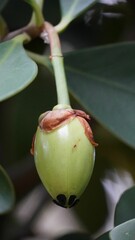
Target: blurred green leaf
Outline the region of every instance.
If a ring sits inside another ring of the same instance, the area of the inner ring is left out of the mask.
[[[131,220],[126,222],[122,224],[121,224],[113,229],[110,233],[109,235],[111,240],[134,240],[135,238],[135,219],[133,219]]]
[[[21,42],[16,40],[17,39],[13,39],[0,44],[0,101],[2,101],[12,96],[21,91],[31,83],[36,76],[37,72],[37,67],[36,63],[29,58],[26,53]]]
[[[2,137],[2,144],[4,153],[4,157],[9,164],[17,162],[18,164],[19,159],[25,158],[30,152],[31,145],[33,136],[36,130],[38,122],[38,118],[40,114],[52,108],[52,106],[56,105],[57,98],[56,97],[56,91],[54,79],[53,75],[49,73],[47,69],[43,66],[39,66],[39,72],[37,77],[35,81],[28,87],[23,91],[6,101],[1,104],[3,106],[4,110],[1,115],[0,122],[1,120],[0,130]],[[8,118],[11,121],[4,121]],[[8,152],[6,150],[8,145]],[[2,127],[4,123],[4,128]]]
[[[109,236],[109,232],[104,233],[102,236],[101,236],[96,239],[97,240],[110,240]]]
[[[60,0],[61,11],[62,13],[62,17],[66,17],[68,15],[70,17],[70,21],[71,21],[80,14],[81,14],[81,12],[85,10],[89,7],[95,2],[97,1],[95,0],[84,0],[86,1],[78,0]]]
[[[133,187],[129,189],[124,192],[121,197],[119,201],[116,206],[115,213],[114,222],[115,226],[116,226],[120,224],[131,219],[135,218],[135,187]]]
[[[7,212],[12,209],[14,202],[15,199],[13,187],[11,181],[9,177],[1,165],[0,166],[0,214],[3,214]]]
[[[126,143],[133,147],[135,147],[135,79],[135,43],[122,43],[100,47],[93,48],[80,51],[72,52],[65,56],[65,61],[66,71],[68,79],[68,84],[71,91],[75,97],[101,124],[105,126],[118,137]]]
[[[61,28],[62,26],[63,29],[74,19],[84,11],[94,4],[94,3],[98,1],[96,0],[84,0],[86,1],[78,0],[60,0],[61,14],[61,21],[58,28]]]
[[[4,7],[5,7],[9,0],[0,0],[0,11],[2,11]]]

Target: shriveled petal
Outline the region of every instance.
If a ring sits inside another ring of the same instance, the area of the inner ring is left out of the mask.
[[[37,134],[34,134],[32,141],[32,143],[30,151],[31,154],[34,155],[34,148],[35,136]]]
[[[83,111],[82,110],[70,109],[57,109],[55,110],[46,112],[41,115],[39,119],[39,124],[40,128],[46,131],[47,132],[49,132],[56,129],[64,124],[68,123],[67,122],[72,120],[77,117],[80,121],[84,128],[85,132],[86,135],[91,143],[92,144],[95,146],[99,145],[94,141],[94,140],[92,131],[88,122],[89,120],[90,122],[90,116]]]
[[[78,117],[79,120],[83,126],[85,131],[85,134],[93,146],[98,146],[98,145],[94,140],[93,134],[90,126],[87,121],[83,118],[82,117]]]
[[[88,122],[90,120],[90,116],[83,111],[82,110],[78,110],[74,109],[74,111],[75,115],[86,119]]]
[[[49,111],[45,116],[39,123],[40,128],[46,131],[47,132],[49,132],[57,128],[66,123],[70,118],[71,121],[74,117],[75,119],[75,114],[73,110],[71,109],[66,110],[64,109],[61,109],[57,110]]]

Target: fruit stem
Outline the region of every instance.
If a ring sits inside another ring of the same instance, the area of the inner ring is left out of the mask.
[[[41,37],[44,41],[45,43],[49,43],[50,45],[51,54],[50,59],[51,59],[55,77],[57,94],[58,102],[58,104],[65,104],[70,105],[70,103],[68,91],[67,85],[65,72],[64,65],[63,57],[61,49],[61,45],[60,42],[59,37],[55,29],[50,23],[46,22],[45,22],[44,26],[44,30],[41,35]]]

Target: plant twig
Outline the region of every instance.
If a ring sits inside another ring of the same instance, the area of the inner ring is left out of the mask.
[[[70,105],[70,103],[68,91],[67,85],[65,72],[64,67],[63,54],[62,56],[61,46],[60,42],[59,37],[55,29],[50,23],[46,22],[45,21],[44,30],[41,35],[41,37],[44,41],[46,43],[48,42],[50,45],[51,54],[50,58],[52,62],[56,83],[57,96],[58,100],[58,104],[61,104]]]
[[[35,61],[35,62],[48,68],[48,69],[52,74],[52,69],[53,71],[52,66],[50,63],[49,58],[48,56],[39,55],[39,54],[26,50],[28,51],[26,51],[29,57]]]
[[[25,27],[18,29],[7,34],[2,40],[2,41],[6,41],[11,39],[20,34],[25,33],[29,35],[31,39],[35,38],[40,35],[40,34],[43,30],[43,26],[38,27],[33,25],[26,25]]]
[[[33,23],[37,26],[41,26],[44,22],[44,17],[42,12],[43,4],[44,3],[43,0],[37,0],[39,1],[33,0],[24,0],[29,4],[30,4],[34,11],[32,15],[32,17],[30,23],[30,24]]]
[[[33,0],[24,0],[31,5],[34,11],[33,12],[31,20],[27,25],[19,29],[9,33],[4,37],[3,36],[2,41],[10,40],[11,39],[20,34],[25,33],[30,36],[31,40],[32,39],[40,35],[40,34],[43,30],[44,24],[44,19],[42,11],[43,3],[43,1],[41,0],[37,2]]]

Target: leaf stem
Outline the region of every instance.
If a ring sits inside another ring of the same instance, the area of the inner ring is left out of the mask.
[[[25,33],[29,35],[31,39],[32,39],[40,35],[40,34],[43,30],[44,22],[44,18],[42,12],[43,5],[44,1],[42,0],[24,0],[31,5],[34,11],[33,12],[30,22],[25,26],[12,32],[7,33],[1,40],[4,41],[9,40],[20,34]]]
[[[65,72],[64,67],[63,55],[62,54],[60,42],[59,37],[55,29],[50,23],[46,22],[45,21],[45,26],[44,31],[41,36],[44,40],[45,42],[48,41],[46,37],[47,37],[46,32],[48,35],[49,42],[50,44],[51,54],[50,59],[51,59],[54,71],[55,78],[56,84],[57,96],[58,100],[58,104],[61,104],[70,105],[70,103],[68,91],[67,85]]]
[[[39,27],[43,25],[44,23],[44,18],[42,13],[43,1],[44,0],[39,0],[38,2],[35,0],[25,0],[27,3],[31,5],[34,11],[33,15],[32,16],[32,20],[31,18],[30,24],[32,23],[33,25],[33,23],[37,26]]]
[[[21,34],[25,33],[29,35],[32,39],[38,36],[39,36],[43,29],[43,27],[39,27],[30,25],[26,25],[26,26],[16,30],[7,34],[2,40],[2,41],[6,41],[11,39]]]
[[[39,55],[39,54],[26,50],[28,51],[26,51],[29,57],[33,59],[36,63],[44,66],[48,68],[48,69],[52,74],[52,69],[53,71],[52,66],[50,63],[49,58],[48,56]]]
[[[56,32],[59,33],[63,32],[69,24],[70,22],[70,18],[67,14],[67,16],[63,17],[61,20],[55,27]]]
[[[16,42],[27,43],[31,40],[31,39],[29,35],[25,33],[23,33],[21,34],[16,36],[12,39]]]

